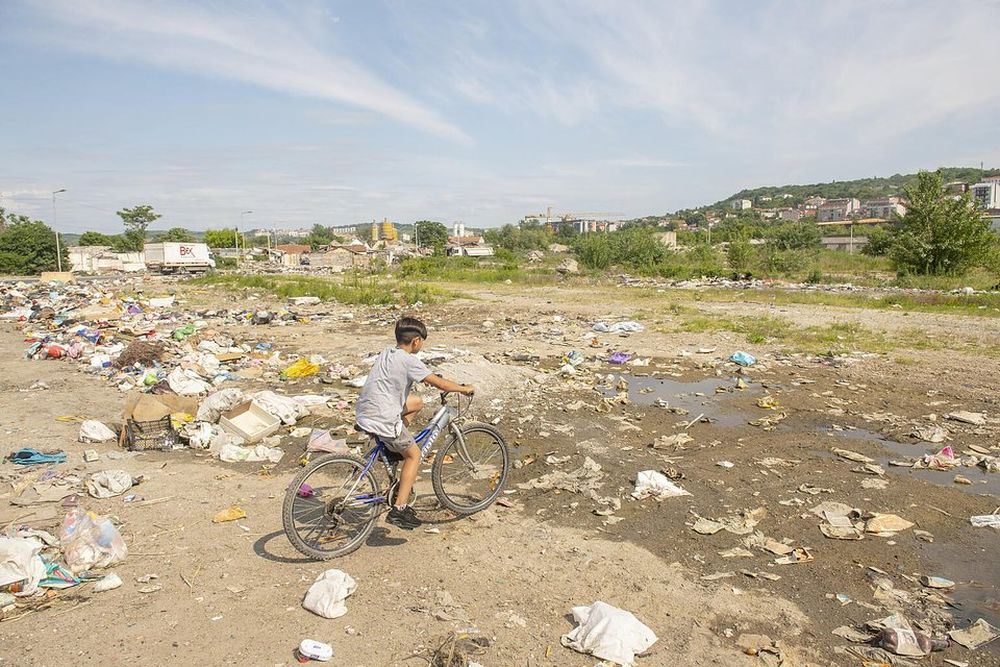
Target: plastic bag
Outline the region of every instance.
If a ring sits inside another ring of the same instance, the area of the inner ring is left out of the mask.
[[[357,585],[354,579],[346,573],[337,569],[330,569],[320,574],[305,595],[302,606],[306,609],[326,618],[337,618],[348,613],[344,600],[356,590]]]
[[[281,376],[287,378],[301,378],[310,376],[319,372],[320,368],[319,364],[311,363],[307,358],[301,358],[282,371]]]
[[[47,574],[45,563],[39,555],[44,545],[39,539],[0,536],[0,588],[21,582],[14,593],[17,596],[25,596],[33,594],[37,589],[38,584]]]
[[[210,394],[201,404],[198,410],[196,418],[199,421],[215,423],[219,421],[221,414],[231,410],[242,403],[246,400],[244,393],[239,388],[227,388]]]
[[[88,443],[99,443],[117,439],[117,434],[111,429],[100,421],[92,420],[86,420],[81,424],[78,441]]]
[[[198,376],[194,371],[186,371],[179,367],[177,367],[168,375],[167,379],[170,389],[180,396],[191,396],[206,393],[211,389],[211,385]]]
[[[637,619],[633,614],[601,601],[598,601],[589,606],[572,607],[572,613],[577,627],[560,639],[563,646],[629,667],[634,664],[635,656],[647,650],[658,640],[653,631]]]
[[[74,573],[99,568],[104,568],[124,561],[127,555],[127,547],[118,530],[107,516],[101,516],[76,508],[68,513],[64,519],[60,534],[60,542],[63,549],[66,563]]]
[[[756,363],[756,358],[752,355],[746,352],[738,351],[732,354],[729,358],[729,360],[741,366],[748,367]]]

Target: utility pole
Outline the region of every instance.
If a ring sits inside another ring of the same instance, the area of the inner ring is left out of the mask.
[[[56,194],[67,192],[65,188],[52,192],[53,218],[53,227],[55,232],[57,263],[57,269],[60,273],[62,271],[61,264],[61,252],[60,237],[58,229],[56,202]]]

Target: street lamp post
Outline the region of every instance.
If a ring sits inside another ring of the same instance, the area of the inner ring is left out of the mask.
[[[53,220],[53,226],[55,234],[57,261],[57,270],[61,273],[61,254],[60,237],[58,229],[56,202],[56,194],[67,192],[68,191],[64,188],[52,192]]]
[[[248,214],[252,214],[254,212],[251,210],[247,210],[245,211],[241,211],[240,216],[240,226],[237,230],[236,238],[235,240],[237,251],[236,262],[238,267],[241,258],[240,249],[240,239],[242,234],[241,230],[244,224],[244,216]],[[244,243],[244,250],[245,248],[245,241]]]

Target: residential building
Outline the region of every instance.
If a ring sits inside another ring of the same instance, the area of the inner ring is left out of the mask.
[[[982,182],[972,185],[970,188],[972,199],[977,208],[981,210],[1000,209],[1000,177],[995,177],[991,178],[985,178]]]
[[[731,208],[735,210],[748,210],[752,208],[752,202],[748,199],[736,199],[731,202]]]
[[[844,198],[840,199],[831,199],[818,206],[817,211],[817,222],[829,222],[845,220],[849,219],[859,213],[860,203],[858,199],[854,198]]]
[[[891,196],[867,201],[861,206],[860,215],[865,218],[879,218],[885,220],[892,220],[905,214],[906,208],[902,202],[902,198],[895,196]]]
[[[368,266],[370,259],[369,253],[359,246],[353,245],[332,245],[308,254],[309,266],[316,268],[330,268],[340,271],[355,267]]]
[[[778,210],[778,217],[783,220],[794,221],[800,220],[804,215],[803,210],[788,208],[783,208]]]
[[[812,196],[805,199],[803,204],[808,208],[815,209],[822,205],[826,203],[827,200],[825,198],[816,196]]]
[[[957,198],[969,190],[969,186],[967,183],[960,181],[954,181],[945,184],[945,189],[948,196],[955,197]]]
[[[285,266],[300,266],[303,262],[303,257],[307,257],[311,250],[311,246],[303,244],[282,244],[274,246],[272,250],[280,259],[281,264]]]
[[[661,244],[668,248],[673,249],[677,249],[677,235],[676,231],[666,231],[664,232],[659,232],[654,235]]]

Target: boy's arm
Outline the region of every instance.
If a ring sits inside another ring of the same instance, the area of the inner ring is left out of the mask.
[[[444,392],[472,395],[475,391],[474,385],[458,384],[432,373],[423,379],[423,382]]]

